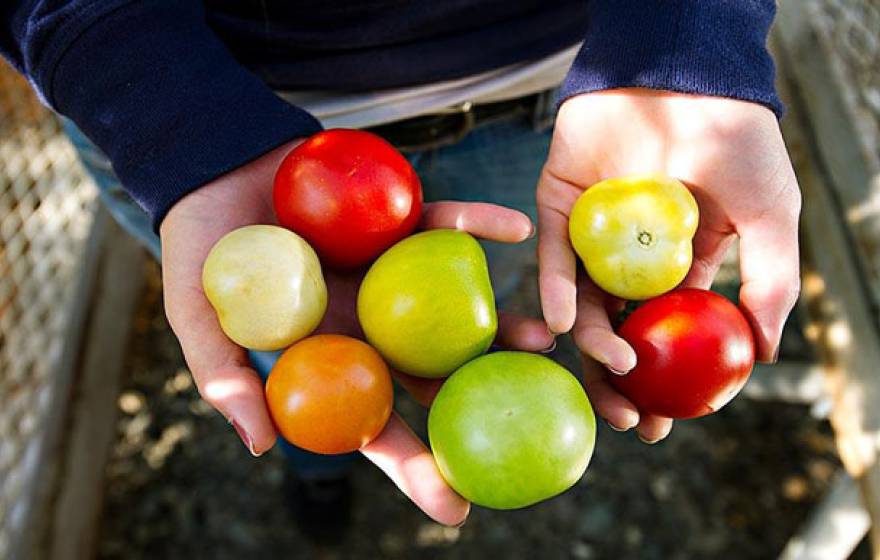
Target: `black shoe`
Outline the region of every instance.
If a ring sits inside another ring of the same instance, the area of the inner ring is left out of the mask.
[[[339,544],[346,534],[351,524],[352,498],[352,490],[350,481],[347,475],[327,479],[309,480],[302,479],[288,469],[285,476],[285,496],[288,507],[301,533],[310,541],[319,545],[330,545]]]

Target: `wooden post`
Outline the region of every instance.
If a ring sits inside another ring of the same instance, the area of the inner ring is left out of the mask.
[[[74,358],[76,367],[67,418],[60,439],[63,447],[56,487],[55,504],[48,531],[49,558],[61,560],[94,558],[103,497],[104,469],[116,431],[117,402],[133,317],[143,286],[145,252],[135,240],[123,232],[101,209],[102,219],[96,221],[98,227],[106,228],[106,232],[96,237],[102,241],[91,290],[87,295],[88,306],[82,345]]]
[[[781,362],[773,365],[757,364],[741,394],[751,399],[767,401],[776,400],[792,403],[813,404],[827,397],[825,390],[825,368],[820,364],[809,362]]]
[[[858,209],[864,209],[874,195],[870,177],[877,172],[876,163],[860,147],[852,113],[842,92],[847,87],[829,59],[829,54],[810,23],[812,0],[784,0],[780,5],[780,14],[775,36],[781,77],[780,88],[788,103],[788,114],[781,124],[797,171],[804,198],[802,233],[805,266],[803,292],[812,315],[820,326],[818,350],[825,365],[828,392],[833,402],[831,417],[841,458],[848,473],[857,481],[872,520],[871,536],[874,556],[880,559],[880,332],[876,306],[880,285],[877,269],[865,258],[876,257],[880,240],[868,219],[854,220]],[[880,222],[880,216],[874,216],[875,226]]]
[[[845,473],[839,473],[824,498],[813,510],[808,520],[798,533],[791,538],[780,556],[780,560],[820,560],[845,559],[849,557],[868,531],[870,524],[870,518],[862,504],[861,492],[856,482]]]

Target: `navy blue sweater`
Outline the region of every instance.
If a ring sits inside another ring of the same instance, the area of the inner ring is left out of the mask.
[[[582,40],[586,40],[563,86],[562,99],[584,92],[633,86],[733,97],[764,104],[779,114],[782,109],[774,91],[774,67],[764,45],[775,11],[775,0],[375,0],[354,2],[337,0],[5,0],[0,8],[0,52],[27,77],[44,102],[71,119],[109,156],[121,181],[158,225],[170,207],[186,193],[288,141],[320,130],[317,119],[273,95],[272,88],[318,88],[356,91],[429,82],[463,76],[520,61],[538,58]]]

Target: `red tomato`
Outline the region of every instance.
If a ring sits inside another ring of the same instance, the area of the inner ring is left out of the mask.
[[[722,296],[710,291],[695,289],[679,289],[650,300],[631,314],[619,329],[619,335],[632,345],[637,355],[637,366],[625,376],[608,375],[608,379],[617,390],[635,404],[640,412],[681,419],[698,417],[713,413],[729,402],[745,386],[754,364],[754,339],[749,323],[736,306]]]
[[[359,267],[371,261],[386,249],[412,232],[420,219],[423,197],[419,179],[409,162],[391,145],[376,135],[358,130],[334,129],[315,134],[291,151],[282,162],[275,176],[273,196],[274,208],[280,224],[296,232],[306,239],[316,251],[325,265],[343,269]]]
[[[334,454],[355,451],[373,440],[383,429],[391,413],[393,402],[393,388],[388,368],[377,352],[365,342],[342,335],[316,335],[297,342],[283,353],[271,370],[265,389],[269,410],[275,424],[282,436],[294,445],[317,453]]]

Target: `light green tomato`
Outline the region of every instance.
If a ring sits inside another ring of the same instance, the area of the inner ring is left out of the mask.
[[[497,329],[497,318],[485,255],[478,242],[469,234],[453,230],[433,230],[414,235],[398,242],[377,259],[364,278],[358,296],[358,317],[367,339],[395,369],[416,376],[430,378],[444,377],[469,360],[484,353],[494,340]]]
[[[319,325],[327,306],[327,292],[318,257],[309,244],[296,234],[281,227],[266,225],[253,225],[234,230],[219,240],[211,250],[204,264],[202,277],[204,293],[216,312],[222,329],[231,340],[244,347],[262,351],[281,350],[311,333]]]
[[[591,279],[607,293],[629,300],[642,300],[660,295],[676,287],[687,276],[692,260],[692,241],[698,225],[699,213],[696,201],[684,184],[674,179],[659,175],[631,175],[604,180],[588,188],[575,203],[569,221],[569,230],[571,242]]]
[[[594,450],[596,425],[591,405],[579,382],[567,370],[548,358],[523,352],[498,352],[477,358],[457,370],[443,385],[430,409],[428,424],[429,439],[440,472],[453,489],[467,499],[479,505],[496,509],[514,509],[528,506],[562,493],[578,481],[585,471]]]

